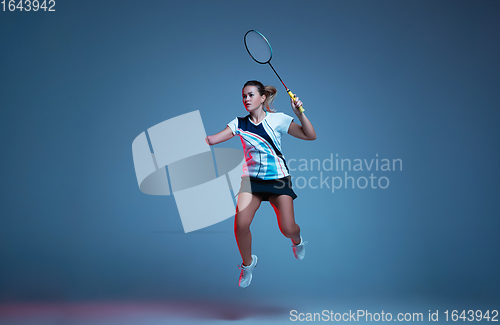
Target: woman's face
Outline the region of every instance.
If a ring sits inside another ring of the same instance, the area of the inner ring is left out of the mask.
[[[256,86],[245,86],[242,92],[243,102],[245,106],[246,110],[250,112],[261,107],[264,102],[266,98],[266,96],[264,95],[260,95]]]

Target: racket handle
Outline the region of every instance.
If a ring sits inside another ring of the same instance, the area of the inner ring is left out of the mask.
[[[286,90],[292,100],[295,100],[295,97],[292,92],[288,89]],[[303,107],[304,106],[300,106],[298,109],[302,114],[305,111]]]

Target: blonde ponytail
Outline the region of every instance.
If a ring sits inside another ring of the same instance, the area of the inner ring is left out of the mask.
[[[275,112],[276,110],[273,108],[272,107],[274,100],[277,94],[277,91],[275,87],[271,86],[266,86],[264,87],[265,91],[266,99],[264,103],[263,102],[263,106],[267,111],[271,112]]]

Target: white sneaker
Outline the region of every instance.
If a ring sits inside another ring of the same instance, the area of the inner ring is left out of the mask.
[[[292,246],[294,255],[296,259],[301,260],[305,257],[305,249],[304,245],[308,244],[307,243],[307,241],[303,241],[302,236],[301,238],[301,242],[298,244],[294,244]],[[291,242],[293,243],[293,241]]]
[[[242,265],[238,266],[241,270],[239,281],[239,286],[243,288],[245,288],[249,286],[251,282],[252,278],[252,272],[255,267],[256,267],[258,260],[257,256],[256,255],[252,255],[252,261],[251,265],[247,266]]]

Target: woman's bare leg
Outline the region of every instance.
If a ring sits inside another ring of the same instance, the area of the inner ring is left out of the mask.
[[[252,238],[250,230],[250,225],[256,212],[260,205],[262,200],[260,196],[245,192],[243,192],[238,195],[237,209],[236,210],[234,231],[236,239],[243,262],[246,267],[252,263],[251,250]]]
[[[294,215],[293,200],[291,196],[285,195],[274,195],[270,196],[269,200],[275,211],[277,216],[279,228],[284,236],[291,239],[294,244],[300,244],[301,240],[300,233],[300,228],[295,222]]]

